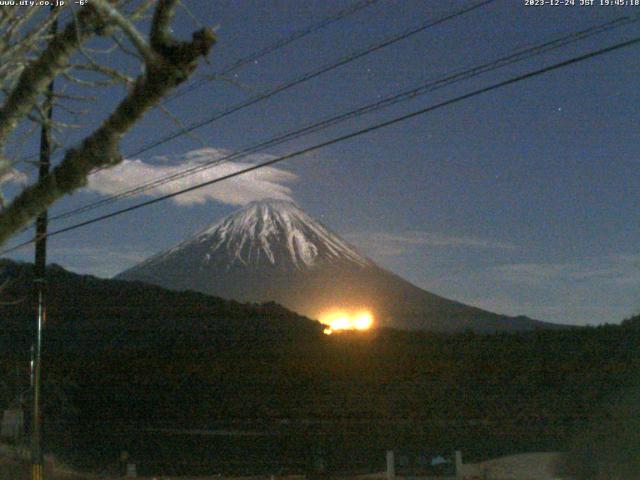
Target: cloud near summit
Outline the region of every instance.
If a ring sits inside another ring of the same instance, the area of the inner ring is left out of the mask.
[[[421,231],[409,231],[400,233],[372,232],[344,234],[346,238],[373,256],[389,257],[403,255],[416,247],[455,247],[487,249],[515,250],[517,246],[508,242],[494,241],[471,237],[443,235],[436,233]]]
[[[100,171],[90,176],[87,190],[104,195],[116,195],[166,177],[172,177],[174,180],[143,191],[139,191],[131,196],[155,197],[176,192],[189,187],[237,172],[275,157],[263,154],[246,156],[242,161],[224,161],[219,164],[205,168],[197,168],[208,162],[214,162],[232,153],[224,149],[204,148],[174,157],[159,157],[154,164],[137,159],[127,159],[117,166]],[[196,204],[203,204],[208,201],[215,201],[231,205],[244,205],[252,201],[273,198],[292,201],[291,190],[287,185],[297,179],[296,175],[286,170],[274,167],[265,167],[171,198],[174,203],[184,206]],[[195,173],[177,178],[184,170],[198,169]]]

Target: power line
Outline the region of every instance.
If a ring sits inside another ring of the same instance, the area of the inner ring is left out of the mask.
[[[46,238],[74,230],[126,213],[211,185],[287,160],[369,133],[388,127],[393,125],[460,102],[479,95],[538,76],[599,56],[640,43],[640,36],[636,38],[582,55],[524,74],[473,91],[392,119],[332,139],[246,168],[196,185],[119,210],[48,233]],[[1,255],[17,250],[36,241],[35,238],[0,252]]]
[[[200,172],[229,161],[244,157],[271,147],[329,127],[352,118],[373,112],[401,102],[409,100],[444,87],[494,70],[565,46],[571,43],[639,21],[640,15],[630,17],[625,16],[527,48],[518,50],[504,57],[464,70],[460,70],[412,89],[385,98],[354,110],[311,124],[299,129],[278,136],[216,159],[208,161],[120,192],[100,200],[59,214],[50,218],[50,220],[57,220],[71,217],[104,206],[120,199],[129,197]]]
[[[140,149],[127,156],[135,156],[175,139],[188,134],[199,128],[273,96],[296,85],[303,83],[374,52],[408,38],[447,21],[458,17],[494,2],[496,0],[482,0],[436,19],[425,22],[419,26],[406,30],[402,33],[391,37],[340,59],[336,62],[307,73],[295,79],[231,107],[216,114],[206,120],[193,124]],[[111,167],[104,166],[96,169],[89,173],[89,176]],[[21,231],[28,230],[29,226]]]
[[[170,141],[192,132],[197,129],[214,122],[229,115],[267,99],[281,92],[319,76],[374,52],[401,41],[428,29],[494,2],[496,0],[484,0],[460,9],[434,20],[430,20],[417,27],[407,30],[400,34],[391,37],[340,59],[338,61],[307,73],[293,80],[284,83],[272,89],[257,95],[215,114],[204,121],[198,122],[162,138],[128,155],[129,157],[138,155]],[[111,167],[103,166],[92,171],[89,176]]]
[[[216,78],[224,76],[279,49],[284,47],[308,35],[320,30],[378,2],[380,0],[363,0],[354,4],[315,24],[312,24],[303,29],[299,30],[284,38],[276,41],[270,45],[237,60],[212,75],[212,78],[202,80],[193,83],[183,90],[169,97],[169,101],[178,98],[197,89]]]
[[[299,77],[279,85],[272,89],[259,94],[217,113],[205,120],[198,122],[145,146],[129,155],[134,156],[138,155],[193,131],[243,109],[274,96],[293,87],[313,79],[344,65],[352,62],[365,56],[411,37],[428,29],[492,3],[497,0],[484,0],[474,4],[455,11],[437,19],[428,21],[417,27],[407,30],[400,34],[388,38],[380,42],[341,58],[335,62],[306,73]]]
[[[182,91],[176,92],[172,95],[167,96],[167,100],[173,100],[193,91],[205,84],[230,73],[248,64],[296,41],[306,36],[322,29],[374,4],[381,0],[362,0],[324,19],[317,23],[311,24],[304,28],[294,32],[287,37],[276,41],[260,50],[252,53],[233,62],[226,66],[221,70],[212,74],[210,78],[202,79],[193,83]],[[34,156],[31,155],[18,161],[24,162],[29,160]],[[107,167],[95,169],[95,172],[100,171]]]

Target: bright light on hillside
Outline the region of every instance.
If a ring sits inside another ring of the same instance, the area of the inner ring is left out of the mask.
[[[327,327],[324,331],[325,334],[329,335],[335,332],[349,330],[359,330],[361,331],[370,329],[373,325],[374,321],[373,315],[369,311],[363,310],[352,312],[341,310],[336,310],[320,315],[320,322],[326,325]]]

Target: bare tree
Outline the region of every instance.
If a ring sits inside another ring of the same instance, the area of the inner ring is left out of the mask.
[[[187,42],[173,38],[171,26],[180,0],[92,0],[80,8],[69,6],[54,8],[50,14],[47,8],[0,7],[0,89],[2,101],[0,108],[0,177],[8,178],[16,163],[20,145],[45,121],[59,134],[68,131],[73,125],[47,119],[44,105],[48,86],[54,79],[62,85],[53,100],[68,113],[80,115],[84,112],[72,110],[74,104],[83,105],[95,95],[95,89],[110,89],[119,84],[125,87],[120,100],[115,102],[112,110],[70,147],[59,140],[54,147],[63,149],[64,155],[48,176],[22,189],[0,212],[0,245],[61,197],[85,185],[91,170],[117,165],[122,159],[119,149],[121,139],[149,109],[157,105],[174,88],[189,78],[202,58],[206,57],[215,41],[215,35],[207,28],[198,29]],[[127,68],[113,64],[114,54],[127,56]],[[50,27],[56,18],[61,25],[57,32],[52,33]],[[148,25],[149,34],[143,34],[140,25]]]

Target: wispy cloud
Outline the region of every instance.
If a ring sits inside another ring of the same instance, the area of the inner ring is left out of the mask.
[[[495,273],[501,278],[508,281],[534,284],[551,281],[564,281],[576,283],[589,282],[611,283],[621,285],[630,285],[635,284],[640,285],[640,255],[609,255],[585,260],[581,262],[559,263],[521,263],[501,265],[494,268]]]
[[[229,154],[227,150],[211,148],[204,148],[176,157],[160,157],[153,164],[137,159],[127,159],[115,167],[100,171],[90,177],[87,189],[105,195],[117,194],[162,177],[175,175],[184,170],[199,166],[206,162],[217,160]],[[291,189],[286,185],[298,179],[296,175],[283,169],[272,167],[264,167],[213,185],[205,187],[174,197],[172,201],[179,205],[203,204],[208,201],[215,201],[231,205],[243,205],[253,201],[268,198],[291,200]],[[237,172],[275,157],[267,155],[252,155],[242,161],[222,163],[138,194],[138,196],[152,197],[176,192],[189,187]]]
[[[525,301],[518,301],[516,296],[498,295],[499,296],[474,297],[464,298],[465,302],[486,310],[514,316],[525,314],[530,317],[540,320],[573,325],[581,325],[609,323],[617,323],[637,312],[633,305],[624,305],[594,302],[589,304],[582,298],[575,302],[559,299],[545,302]]]
[[[24,173],[14,168],[10,168],[10,169],[4,172],[0,177],[0,184],[11,183],[19,184],[24,186],[28,181],[28,176]]]
[[[617,322],[637,312],[640,307],[637,294],[640,283],[640,254],[612,254],[563,262],[525,262],[504,264],[472,269],[450,275],[443,275],[436,279],[431,279],[432,284],[438,291],[449,295],[461,301],[489,310],[512,315],[525,314],[534,318],[562,323],[593,324],[608,322]]]
[[[142,250],[135,250],[130,247],[125,251],[120,251],[117,247],[99,246],[87,246],[83,247],[52,247],[50,250],[50,256],[51,262],[58,263],[67,269],[77,273],[89,273],[98,277],[109,278],[131,266],[140,262],[149,256],[149,252]]]
[[[402,255],[417,247],[446,247],[484,249],[506,249],[511,250],[518,247],[510,243],[463,236],[454,236],[422,231],[408,231],[400,233],[368,232],[346,234],[345,236],[350,242],[373,256],[380,256],[385,257]]]
[[[28,175],[14,168],[9,168],[0,175],[0,206],[4,205],[6,201],[5,194],[5,187],[12,186],[19,186],[19,189],[23,188],[28,182]]]

